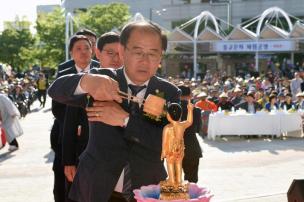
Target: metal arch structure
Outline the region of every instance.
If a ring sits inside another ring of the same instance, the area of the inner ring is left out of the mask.
[[[201,23],[202,19],[205,19],[205,25],[207,25],[210,18],[215,28],[216,33],[218,34],[220,33],[218,23],[216,20],[215,16],[210,12],[208,11],[203,11],[196,17],[189,21],[189,23],[196,21],[194,32],[193,45],[194,45],[193,52],[193,66],[194,78],[196,78],[198,72],[197,61],[197,40],[200,23]]]
[[[269,14],[274,13],[278,14],[279,13],[285,18],[287,22],[289,27],[289,31],[291,31],[293,27],[293,25],[290,19],[288,14],[285,11],[278,7],[273,7],[266,9],[261,15],[259,20],[258,23],[256,30],[257,37],[261,36],[260,35],[263,22],[267,17]]]

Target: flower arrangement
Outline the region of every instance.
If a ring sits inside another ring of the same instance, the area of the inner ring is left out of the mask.
[[[156,124],[160,124],[164,123],[164,122],[166,119],[166,105],[164,105],[163,111],[161,115],[160,116],[156,116],[148,113],[147,112],[143,112],[143,114],[144,118],[150,122],[152,122]],[[160,91],[158,90],[160,89],[156,89],[154,95],[156,96],[164,99],[165,95],[165,93]]]

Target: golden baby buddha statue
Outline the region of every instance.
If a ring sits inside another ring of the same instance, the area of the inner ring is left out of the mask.
[[[162,147],[161,160],[166,159],[167,168],[168,172],[168,179],[160,183],[161,190],[160,197],[161,200],[189,199],[188,188],[188,183],[182,181],[182,163],[184,156],[184,133],[187,128],[192,125],[193,119],[193,105],[189,100],[187,108],[188,108],[187,120],[183,121],[180,121],[182,112],[181,106],[176,103],[172,103],[168,108],[167,118],[169,122],[163,129],[162,143]]]

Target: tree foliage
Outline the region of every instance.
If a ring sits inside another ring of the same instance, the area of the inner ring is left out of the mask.
[[[59,6],[58,8],[49,13],[42,13],[38,15],[36,22],[36,34],[32,35],[29,28],[29,22],[18,18],[17,16],[15,22],[6,22],[5,29],[0,36],[0,62],[9,64],[17,70],[21,70],[30,66],[36,64],[42,67],[47,67],[56,68],[59,64],[65,60],[65,13]],[[114,29],[119,29],[130,17],[129,9],[126,4],[118,3],[111,3],[113,4],[97,5],[93,6],[84,11],[75,12],[73,25],[75,30],[86,28],[96,32],[97,36]]]
[[[34,54],[36,58],[40,60],[40,66],[56,67],[60,62],[64,61],[65,55],[65,22],[64,11],[57,7],[53,12],[47,13],[43,13],[38,16],[36,23],[37,37],[38,41],[36,45],[36,49],[33,54]]]
[[[27,51],[24,51],[32,47],[35,41],[33,36],[30,31],[29,26],[30,22],[23,20],[19,20],[19,18],[16,18],[16,21],[11,23],[6,22],[6,29],[1,33],[0,38],[0,61],[4,63],[10,64],[13,68],[18,70],[26,68],[30,65],[31,61],[23,54]]]
[[[122,3],[110,3],[112,4],[107,4],[101,5],[99,4],[88,8],[87,11],[78,11],[75,18],[78,23],[79,28],[87,28],[97,33],[97,35],[100,35],[113,29],[117,28],[117,29],[121,27],[130,17],[129,9],[127,5]]]

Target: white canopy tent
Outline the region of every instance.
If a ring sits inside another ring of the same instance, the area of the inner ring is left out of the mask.
[[[175,29],[169,36],[169,48],[168,52],[173,54],[180,53],[189,53],[193,54],[193,64],[194,76],[197,76],[197,55],[199,52],[203,53],[207,50],[200,50],[203,44],[209,43],[208,54],[213,53],[255,53],[256,69],[257,71],[259,68],[259,54],[262,52],[291,52],[291,60],[293,63],[294,52],[299,51],[299,47],[297,44],[301,43],[301,40],[304,40],[304,23],[299,19],[287,13],[279,7],[272,7],[267,9],[261,14],[238,25],[232,30],[228,36],[226,35],[225,28],[233,26],[218,18],[208,11],[203,11],[197,16]],[[188,26],[195,23],[194,29],[189,33],[184,31]],[[180,42],[177,36],[181,38]],[[296,20],[297,22],[293,25]]]
[[[168,52],[173,54],[180,53],[193,53],[193,68],[194,76],[196,76],[198,72],[197,61],[197,56],[199,49],[205,51],[207,46],[209,52],[209,44],[205,45],[202,43],[209,42],[220,41],[224,39],[226,35],[223,27],[218,23],[221,22],[225,25],[231,26],[222,20],[218,18],[216,18],[213,14],[208,11],[203,11],[197,16],[188,21],[179,27],[174,29],[174,31],[169,35],[168,40]],[[188,34],[186,31],[190,26],[195,27]],[[178,37],[183,38],[183,41],[177,41]]]

